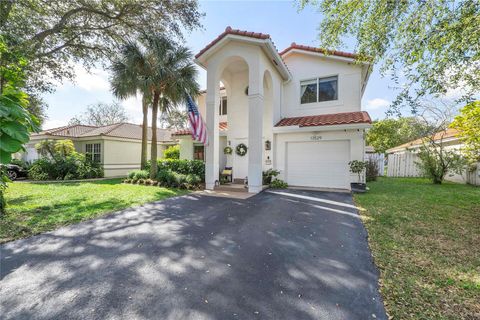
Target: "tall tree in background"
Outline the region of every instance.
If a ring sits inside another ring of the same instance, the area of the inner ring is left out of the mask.
[[[319,28],[320,45],[327,48],[342,47],[345,37],[353,37],[356,41],[356,50],[361,56],[360,60],[365,60],[372,56],[375,62],[384,61],[380,72],[384,75],[389,74],[399,87],[400,92],[388,111],[398,113],[402,105],[409,105],[414,113],[423,96],[445,94],[447,90],[464,89],[463,95],[458,101],[470,101],[480,90],[480,2],[476,0],[408,0],[395,1],[375,0],[299,0],[299,5],[301,9],[310,4],[316,6],[323,15]]]
[[[117,102],[113,102],[109,104],[100,102],[95,104],[88,106],[84,113],[71,119],[69,122],[70,125],[77,124],[89,125],[98,126],[102,126],[129,121],[129,118],[123,106]]]
[[[163,128],[176,130],[176,131],[189,128],[188,127],[188,115],[186,111],[187,110],[182,109],[182,107],[175,107],[177,108],[173,108],[167,113],[162,114],[161,119],[160,117],[160,122]]]
[[[397,118],[386,118],[388,119],[374,121],[371,129],[367,132],[366,141],[367,145],[374,147],[375,151],[378,153],[385,153],[386,150],[410,141],[424,137],[432,132],[433,127],[421,119],[413,117]]]
[[[459,136],[465,146],[463,151],[470,164],[475,165],[480,162],[480,101],[475,101],[462,108],[460,114],[456,116],[450,127],[459,130]]]
[[[133,42],[128,42],[122,46],[119,57],[112,63],[111,70],[112,74],[110,80],[112,91],[117,98],[124,99],[135,96],[139,93],[142,95],[142,116],[143,114],[142,129],[141,160],[141,169],[145,169],[147,161],[148,129],[148,108],[151,101],[151,93],[147,82],[144,81],[147,71],[148,66],[143,49],[140,44]]]

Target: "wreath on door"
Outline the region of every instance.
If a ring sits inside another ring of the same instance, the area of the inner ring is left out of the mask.
[[[248,149],[246,145],[242,143],[240,143],[240,144],[236,146],[236,154],[240,156],[244,156],[247,152],[247,148]]]
[[[233,151],[231,147],[230,146],[226,146],[228,147],[225,147],[223,151],[224,151],[224,154],[229,155],[231,155]]]

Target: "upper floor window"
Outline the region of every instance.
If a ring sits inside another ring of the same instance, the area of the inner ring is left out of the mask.
[[[338,99],[338,76],[332,76],[334,77],[319,78],[303,81],[300,82],[301,88],[301,104],[329,101]]]
[[[99,163],[101,162],[101,145],[98,143],[94,143],[96,144],[86,144],[86,157],[91,161]]]
[[[220,101],[219,110],[219,115],[227,115],[227,97],[221,97]]]

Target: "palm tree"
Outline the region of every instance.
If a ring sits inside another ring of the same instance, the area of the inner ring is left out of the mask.
[[[141,159],[141,169],[145,169],[147,160],[148,108],[150,101],[150,92],[148,87],[146,87],[142,77],[146,70],[145,58],[141,47],[137,44],[133,42],[127,43],[121,48],[119,58],[113,62],[111,69],[112,71],[112,75],[110,80],[113,94],[118,98],[123,99],[136,95],[139,90],[142,94],[142,111],[143,115],[142,128]]]

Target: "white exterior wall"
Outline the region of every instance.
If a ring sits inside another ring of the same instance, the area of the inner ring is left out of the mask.
[[[292,80],[284,86],[284,97],[281,109],[281,113],[282,117],[290,117],[316,115],[336,113],[361,111],[361,99],[362,69],[361,65],[357,65],[343,61],[324,57],[311,55],[307,53],[303,54],[293,53],[283,58],[292,74]],[[300,81],[325,77],[338,76],[338,100],[332,101],[327,101],[318,103],[300,104]]]
[[[194,144],[191,135],[183,135],[181,136],[177,136],[180,148],[180,159],[193,160],[193,154],[194,150],[193,146]]]
[[[358,160],[363,161],[364,157],[364,150],[365,146],[364,141],[364,134],[363,130],[347,130],[346,132],[342,130],[337,130],[333,131],[310,132],[288,133],[277,133],[275,139],[276,149],[274,163],[275,168],[280,171],[279,179],[286,180],[286,174],[285,176],[287,152],[286,151],[287,143],[292,142],[311,142],[314,135],[316,140],[321,137],[319,141],[349,141],[350,147],[350,157],[349,161]],[[358,174],[349,173],[350,175],[350,182],[358,182]],[[307,172],[315,168],[304,168]],[[344,169],[349,172],[349,166]]]

